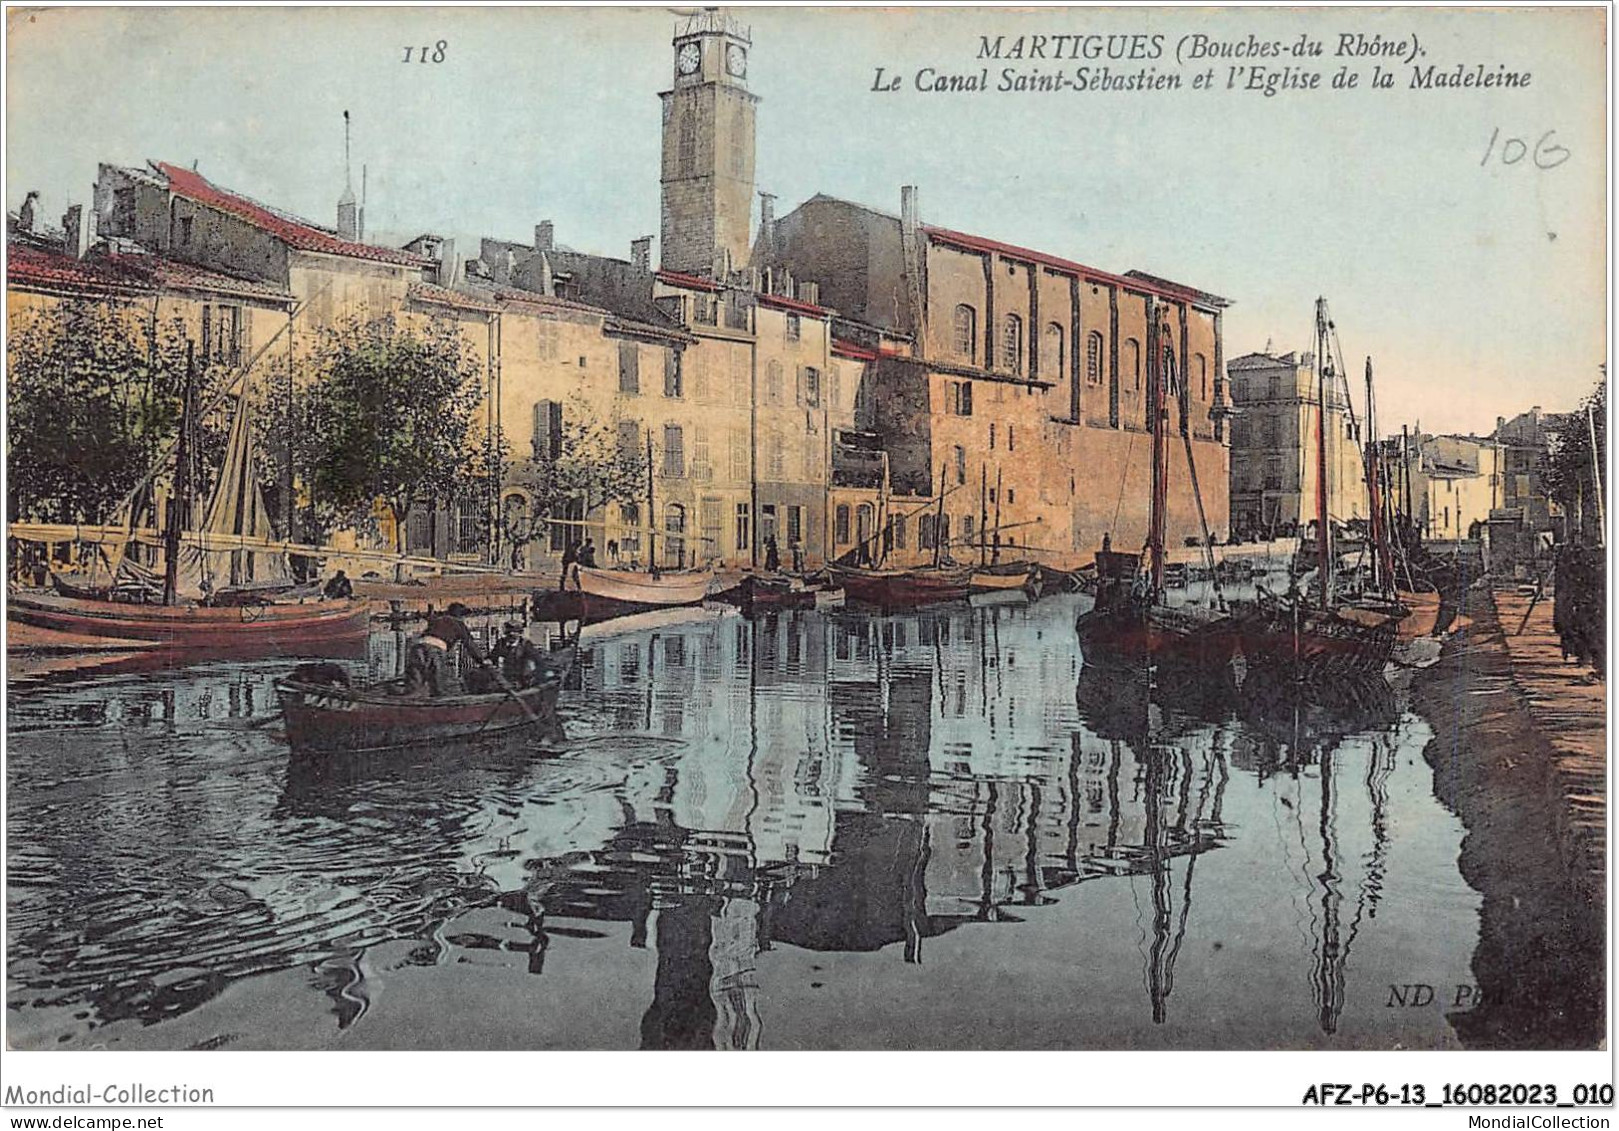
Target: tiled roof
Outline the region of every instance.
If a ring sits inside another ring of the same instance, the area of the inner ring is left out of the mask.
[[[10,285],[110,294],[150,294],[169,289],[228,295],[283,303],[292,301],[292,294],[264,282],[231,276],[148,254],[127,255],[95,255],[82,260],[57,252],[40,249],[14,242],[8,245],[7,277]]]
[[[879,356],[878,352],[867,349],[846,341],[833,338],[831,349],[834,354],[842,357],[859,360],[876,360]]]
[[[498,312],[501,307],[495,301],[477,296],[425,283],[416,283],[409,288],[408,298],[414,301],[483,313]]]
[[[154,162],[154,166],[167,178],[169,190],[177,195],[231,215],[275,236],[292,248],[414,267],[425,266],[429,261],[403,250],[354,242],[214,185],[195,171],[162,162]]]
[[[821,318],[829,317],[832,312],[827,308],[783,296],[760,293],[757,297],[758,304]]]
[[[654,276],[660,281],[676,286],[713,292],[724,290],[722,286],[713,280],[678,272],[659,269]]]

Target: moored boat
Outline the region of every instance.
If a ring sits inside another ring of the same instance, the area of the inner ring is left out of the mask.
[[[1034,592],[1036,586],[1037,568],[1033,563],[1017,562],[998,565],[981,566],[973,570],[970,580],[970,591],[975,593],[1014,591]]]
[[[7,598],[8,618],[56,632],[147,642],[177,649],[239,649],[257,645],[267,653],[319,655],[321,645],[365,638],[370,624],[367,604],[353,600],[313,601],[297,604],[250,604],[221,606],[144,604],[68,597],[46,593],[13,594]]]
[[[831,570],[835,584],[840,585],[849,600],[886,610],[908,608],[967,599],[972,573],[971,566],[883,570],[835,566]]]
[[[700,604],[709,594],[715,583],[715,575],[711,570],[693,571],[675,571],[656,573],[580,567],[569,580],[580,596],[583,616],[587,619],[618,615],[642,610]]]

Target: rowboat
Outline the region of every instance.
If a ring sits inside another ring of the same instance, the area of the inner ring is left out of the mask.
[[[325,645],[364,638],[370,628],[367,603],[354,600],[315,601],[295,604],[248,604],[227,606],[143,604],[67,597],[48,593],[11,594],[7,599],[8,618],[52,631],[159,644],[171,649],[258,649],[265,654],[320,655]]]
[[[587,619],[649,609],[700,604],[709,594],[716,581],[712,570],[694,571],[677,571],[658,573],[579,567],[570,579],[571,585],[581,596],[582,612]]]
[[[294,753],[350,754],[433,747],[480,741],[555,722],[555,703],[574,654],[572,646],[553,654],[553,664],[533,686],[454,696],[405,696],[398,682],[351,688],[331,665],[305,665],[276,685],[288,739]]]
[[[1016,591],[1033,592],[1036,583],[1037,567],[1031,563],[1020,562],[1003,565],[980,566],[971,573],[970,592],[977,593]]]
[[[912,608],[942,602],[963,600],[968,596],[972,573],[971,567],[922,568],[903,570],[877,570],[835,566],[830,569],[835,583],[844,590],[849,600],[886,609]]]
[[[799,578],[782,575],[751,574],[743,577],[733,592],[735,601],[747,616],[755,612],[779,609],[815,608],[818,590],[808,586]]]

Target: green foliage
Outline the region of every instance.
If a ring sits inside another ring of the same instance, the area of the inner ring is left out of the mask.
[[[1568,418],[1568,424],[1554,435],[1543,469],[1547,493],[1570,514],[1584,517],[1588,528],[1586,540],[1594,541],[1596,537],[1596,511],[1595,468],[1600,470],[1602,481],[1606,485],[1606,380],[1598,383]],[[1591,434],[1593,425],[1597,444],[1595,463],[1592,458]]]
[[[509,542],[526,543],[548,536],[547,518],[565,518],[571,513],[588,516],[610,502],[629,503],[645,501],[648,467],[644,439],[631,446],[621,440],[619,433],[598,420],[585,402],[577,399],[565,405],[559,442],[552,458],[526,461],[509,476],[508,483],[525,488],[533,499],[531,521],[507,515],[505,535]]]
[[[474,416],[482,400],[478,366],[455,324],[437,319],[421,331],[401,327],[392,315],[368,321],[353,319],[322,333],[310,361],[311,382],[295,398],[292,413],[303,459],[296,458],[323,518],[362,526],[379,500],[389,508],[400,532],[414,504],[425,499],[447,500],[476,492],[486,475],[485,458],[473,436]]]
[[[179,430],[186,370],[186,331],[179,319],[156,325],[108,303],[75,300],[37,309],[13,322],[7,345],[7,405],[8,508],[12,518],[95,524],[116,520],[116,506],[166,457]],[[221,459],[228,428],[227,413],[199,416],[193,436],[193,487],[197,498],[205,497]],[[229,374],[223,370],[198,370],[193,394],[199,409],[208,404]],[[165,466],[158,477],[166,479],[171,471]]]

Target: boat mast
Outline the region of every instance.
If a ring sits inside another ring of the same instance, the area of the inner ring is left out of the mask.
[[[1317,419],[1316,424],[1317,464],[1316,501],[1318,568],[1320,576],[1321,608],[1330,608],[1332,583],[1330,534],[1328,522],[1328,499],[1326,441],[1327,381],[1332,367],[1327,355],[1328,339],[1324,298],[1318,298],[1316,310],[1317,352]]]
[[[648,532],[648,572],[656,572],[656,524],[654,498],[653,455],[651,432],[649,427],[646,435],[647,497],[648,511],[646,521]]]
[[[1164,503],[1166,495],[1167,447],[1164,436],[1166,411],[1165,390],[1169,349],[1164,343],[1164,317],[1155,324],[1157,338],[1154,361],[1149,373],[1149,402],[1151,406],[1151,489],[1148,538],[1150,601],[1156,604],[1163,593],[1164,551]]]
[[[179,439],[176,448],[174,475],[170,495],[165,537],[165,558],[163,600],[164,606],[174,606],[176,600],[182,525],[189,521],[191,487],[189,442],[192,423],[194,380],[194,344],[188,340],[186,354],[186,372],[183,392]]]
[[[979,532],[980,566],[987,564],[988,542],[988,534],[986,530],[988,523],[987,494],[987,464],[981,462],[980,508],[979,517]]]
[[[944,522],[944,499],[945,493],[946,468],[941,460],[941,467],[934,534],[935,547],[934,562],[934,567],[938,569],[941,564],[943,545],[945,537]]]
[[[1375,586],[1383,593],[1394,589],[1394,569],[1382,501],[1381,464],[1375,425],[1375,406],[1372,359],[1367,356],[1365,370],[1366,394],[1366,439],[1365,464],[1368,493],[1368,506],[1374,554],[1372,558]]]

